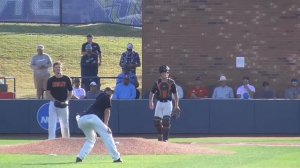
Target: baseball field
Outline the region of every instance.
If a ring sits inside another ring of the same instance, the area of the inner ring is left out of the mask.
[[[121,151],[124,163],[120,164],[114,164],[111,159],[107,154],[105,150],[102,150],[100,139],[98,140],[96,145],[92,152],[82,163],[76,164],[75,159],[77,153],[76,150],[80,149],[84,138],[72,138],[69,140],[55,140],[55,142],[50,142],[41,138],[6,138],[0,139],[0,168],[16,168],[20,167],[37,168],[67,168],[76,167],[89,168],[100,167],[105,168],[107,167],[142,168],[199,168],[203,167],[208,168],[300,168],[300,138],[296,137],[206,137],[184,138],[172,138],[168,144],[162,142],[158,142],[154,139],[145,139],[141,137],[137,138],[123,138],[117,137],[115,141],[120,141],[118,147]],[[166,154],[160,153],[155,154],[144,151],[140,154],[130,154],[123,149],[134,151],[140,148],[147,150],[150,144],[152,151],[156,149],[159,151],[167,146],[170,146],[176,149],[174,154],[170,153]],[[131,141],[138,140],[138,142],[134,141],[138,146],[128,147],[131,143],[125,143],[124,139]],[[60,146],[56,153],[52,153],[55,148],[54,144],[69,144],[64,146]],[[25,154],[37,152],[38,150],[42,150],[44,154]],[[58,154],[65,150],[74,152],[67,154]],[[20,149],[18,154],[7,154],[10,153],[15,153]],[[44,144],[44,147],[40,146],[37,144]],[[28,149],[26,153],[24,147]],[[194,149],[198,149],[195,154]],[[140,142],[144,142],[143,146]],[[193,154],[189,154],[189,150]]]

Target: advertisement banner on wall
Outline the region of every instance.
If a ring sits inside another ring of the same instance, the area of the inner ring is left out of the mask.
[[[122,24],[136,26],[142,26],[142,9],[141,11],[142,0],[73,0],[0,0],[0,22],[11,22],[34,23],[46,23],[69,24],[78,24],[101,23],[107,23]]]
[[[40,127],[45,130],[48,130],[48,126],[49,110],[49,103],[46,103],[44,104],[38,109],[37,114],[37,121]],[[56,130],[59,130],[60,129],[60,125],[58,120],[57,123]]]

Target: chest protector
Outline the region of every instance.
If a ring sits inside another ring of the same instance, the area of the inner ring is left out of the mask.
[[[158,95],[159,98],[162,99],[166,99],[170,98],[171,86],[173,84],[171,80],[168,79],[166,82],[163,82],[160,78],[157,82],[157,86],[159,94]]]

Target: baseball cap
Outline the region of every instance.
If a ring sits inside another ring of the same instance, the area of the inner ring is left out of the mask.
[[[219,81],[227,81],[227,80],[226,76],[222,75],[221,74]]]
[[[112,88],[108,87],[107,87],[103,90],[106,91],[110,91],[114,93],[114,90]]]
[[[91,44],[87,44],[85,47],[86,50],[92,50],[92,45]]]
[[[295,78],[293,78],[292,77],[291,82],[297,82],[299,81]]]
[[[37,45],[37,49],[44,50],[44,45]]]
[[[129,43],[128,42],[127,49],[133,49],[133,44]]]
[[[89,34],[85,37],[92,38],[93,38],[95,37],[91,34]]]
[[[97,86],[97,83],[93,81],[90,83],[90,86]]]

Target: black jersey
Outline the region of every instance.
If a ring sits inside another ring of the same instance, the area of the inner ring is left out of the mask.
[[[80,116],[82,116],[86,114],[93,114],[97,115],[103,122],[104,117],[104,113],[105,109],[110,108],[111,108],[111,102],[110,95],[109,95],[105,93],[101,93],[96,99],[94,103],[84,112],[85,113]]]
[[[92,45],[92,52],[98,55],[101,55],[101,51],[100,47],[98,43],[92,42],[91,47]],[[85,43],[84,44],[83,42],[81,51],[84,52],[87,50],[85,48],[87,44],[90,44],[87,42]]]
[[[175,83],[171,78],[168,78],[167,81],[162,81],[162,79],[157,80],[154,84],[152,88],[151,92],[156,95],[156,98],[160,101],[164,102],[165,101],[172,100],[172,94],[175,93],[173,94],[177,93],[177,91]]]
[[[59,101],[66,101],[68,96],[68,91],[72,91],[73,90],[70,78],[67,76],[64,75],[60,78],[58,78],[55,76],[50,77],[47,82],[47,90],[50,91],[50,92],[54,99],[58,100]]]

